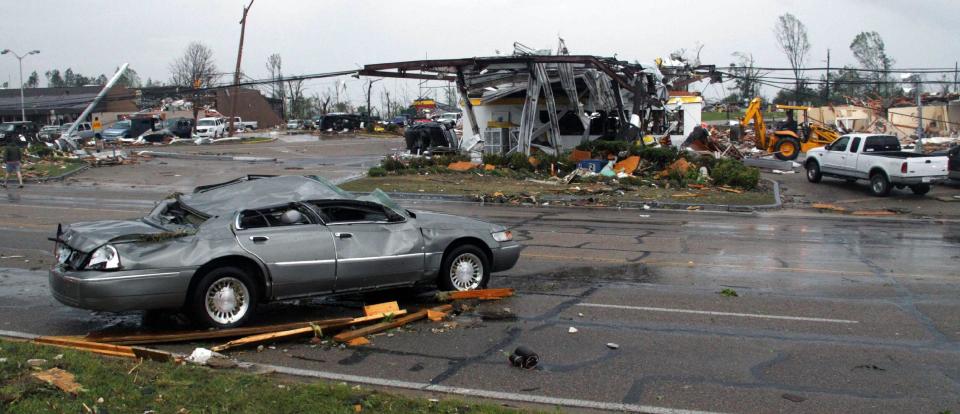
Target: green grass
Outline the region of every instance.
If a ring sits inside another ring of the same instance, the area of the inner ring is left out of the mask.
[[[250,138],[246,138],[241,141],[241,143],[246,144],[255,144],[260,143],[269,142],[273,141],[273,138],[267,137],[252,137]]]
[[[609,191],[602,195],[584,190],[604,187],[598,184],[574,182],[568,185],[553,185],[541,184],[508,177],[497,177],[489,174],[481,176],[474,173],[448,173],[446,174],[414,175],[390,175],[382,177],[366,177],[340,185],[346,191],[368,192],[378,188],[386,192],[425,193],[472,196],[479,195],[489,195],[499,192],[508,197],[535,195],[538,199],[544,195],[594,197],[605,203],[614,202],[618,200],[648,202],[653,201],[696,204],[756,205],[775,203],[771,189],[761,189],[745,191],[741,194],[730,193],[717,190],[677,189],[656,188],[650,186],[630,187],[621,195]],[[673,197],[677,194],[698,194],[698,197]],[[579,187],[582,191],[575,191]]]
[[[701,117],[702,121],[719,121],[728,119],[728,114],[725,112],[702,112]],[[785,113],[779,112],[764,112],[763,115],[765,120],[785,119]],[[744,116],[744,112],[729,112],[729,120],[738,120]]]
[[[58,176],[84,167],[87,163],[83,162],[65,161],[52,161],[44,160],[27,165],[23,165],[21,171],[25,177],[31,176],[39,178],[44,178]]]
[[[354,404],[361,404],[364,413],[505,413],[517,411],[489,404],[476,404],[446,399],[436,403],[421,399],[399,396],[340,383],[315,382],[307,383],[233,371],[217,371],[202,367],[145,361],[141,365],[138,361],[102,357],[87,353],[27,343],[0,340],[0,376],[0,413],[85,413],[84,404],[94,412],[125,413],[142,413],[149,410],[164,413],[355,413]],[[74,397],[32,378],[30,374],[41,368],[30,368],[25,361],[35,358],[48,360],[42,369],[57,367],[72,373],[84,390]]]

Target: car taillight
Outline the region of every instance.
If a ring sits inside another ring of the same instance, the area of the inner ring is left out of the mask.
[[[908,169],[907,164],[907,162],[903,162],[901,166],[901,173],[907,173]]]

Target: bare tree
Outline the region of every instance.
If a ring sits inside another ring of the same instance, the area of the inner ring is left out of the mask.
[[[268,57],[266,65],[271,79],[275,81],[271,83],[271,97],[275,99],[279,99],[284,103],[286,98],[285,94],[285,90],[282,78],[283,78],[282,69],[282,59],[279,53],[274,53]]]
[[[781,50],[787,57],[790,65],[793,71],[796,82],[795,98],[799,103],[802,84],[802,69],[808,57],[810,46],[805,25],[795,16],[789,13],[787,13],[778,17],[778,21],[774,28],[777,42]]]
[[[207,46],[199,42],[191,42],[180,57],[173,61],[169,66],[171,77],[170,81],[172,85],[186,87],[192,87],[198,84],[201,87],[210,87],[218,80],[221,75],[218,70],[213,58],[213,51]]]
[[[319,112],[324,115],[328,113],[330,108],[331,102],[333,99],[333,94],[331,90],[327,89],[319,96],[317,101]]]
[[[876,82],[874,92],[878,94],[887,95],[888,88],[884,86],[889,77],[888,74],[895,61],[886,54],[884,41],[876,31],[869,32],[861,32],[854,38],[850,45],[850,49],[854,56],[863,68],[873,72],[867,75]]]
[[[303,89],[304,79],[293,79],[287,81],[287,88],[289,91],[289,116],[301,119],[305,118],[309,111],[309,104],[303,93]]]
[[[736,58],[736,62],[731,63],[731,73],[734,78],[734,85],[729,89],[734,90],[740,100],[744,100],[748,99],[759,94],[760,78],[765,75],[760,69],[755,66],[755,59],[751,53],[739,52],[735,52],[731,55]]]

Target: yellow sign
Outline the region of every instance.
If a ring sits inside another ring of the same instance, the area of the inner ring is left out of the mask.
[[[102,128],[102,124],[100,120],[97,118],[95,118],[92,123],[92,129],[99,132]]]

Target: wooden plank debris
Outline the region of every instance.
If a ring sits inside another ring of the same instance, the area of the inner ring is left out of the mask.
[[[352,347],[368,345],[370,342],[367,338],[363,337],[357,337],[347,341],[347,345]]]
[[[62,391],[75,396],[84,389],[80,384],[76,382],[74,374],[58,368],[52,368],[44,371],[31,373],[31,376],[41,381],[54,386]]]
[[[469,299],[481,299],[485,300],[494,299],[498,299],[515,295],[514,294],[514,289],[510,288],[497,288],[493,289],[485,289],[465,291],[440,292],[437,294],[437,298],[442,301]]]
[[[846,208],[838,206],[833,204],[823,203],[814,203],[810,206],[815,209],[835,211],[838,212],[845,212]]]
[[[130,358],[137,358],[132,348],[126,346],[116,345],[85,341],[67,337],[45,336],[34,339],[34,343],[57,346],[58,347],[87,351],[103,355]]]
[[[355,318],[351,322],[355,324],[377,320],[382,319],[388,316],[394,317],[403,315],[407,314],[407,310],[397,310],[397,311],[381,313]]]
[[[391,301],[377,304],[364,306],[364,316],[371,316],[380,314],[395,313],[400,311],[399,304],[395,301]]]
[[[432,321],[437,322],[442,321],[448,314],[448,312],[436,311],[432,309],[428,309],[427,312],[427,318]]]
[[[395,319],[389,322],[383,322],[354,330],[346,331],[334,336],[333,339],[338,342],[346,342],[352,339],[365,336],[387,330],[402,326],[407,324],[427,317],[428,310],[426,309]],[[452,305],[443,305],[431,309],[440,312],[448,312],[452,310]]]
[[[126,335],[94,334],[88,335],[82,339],[88,341],[124,345],[183,342],[200,340],[217,339],[247,336],[293,329],[307,327],[312,323],[321,327],[352,321],[353,318],[346,317],[308,322],[297,322],[274,325],[226,329],[160,333],[142,333]]]
[[[742,194],[744,192],[741,190],[735,189],[729,187],[721,186],[716,188],[722,191],[727,192],[738,194]]]

